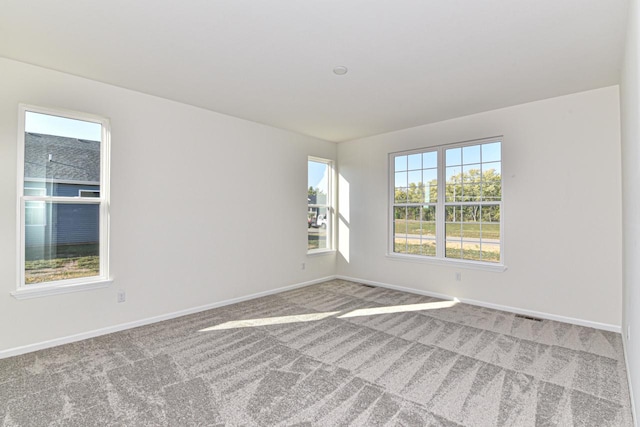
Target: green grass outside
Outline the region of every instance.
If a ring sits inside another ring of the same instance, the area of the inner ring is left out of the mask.
[[[476,238],[495,239],[500,239],[500,223],[461,223],[446,223],[446,237]],[[395,234],[407,234],[428,235],[435,236],[436,225],[432,222],[422,222],[415,220],[395,220]]]
[[[90,277],[99,275],[100,269],[100,265],[99,256],[89,256],[85,257],[61,258],[29,261],[25,261],[25,284],[39,283],[83,277]]]
[[[446,258],[492,262],[500,262],[500,253],[491,251],[481,251],[478,249],[465,248],[461,250],[458,248],[447,247],[446,250]],[[436,254],[435,243],[426,243],[420,244],[406,243],[402,239],[397,239],[395,243],[394,252],[405,254],[418,255],[435,256]]]
[[[79,245],[39,246],[27,247],[25,250],[25,284],[40,283],[61,280],[85,277],[90,277],[99,275],[100,269],[99,248],[99,244],[81,244]]]

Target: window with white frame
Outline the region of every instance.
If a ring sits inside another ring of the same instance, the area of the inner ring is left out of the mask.
[[[333,168],[331,160],[309,157],[308,162],[308,207],[307,211],[308,221],[308,252],[318,252],[332,249],[333,208],[332,203]]]
[[[433,147],[390,154],[391,220],[390,253],[408,257],[454,260],[482,264],[503,264],[501,212],[502,207],[501,137],[484,140]]]
[[[107,119],[87,114],[54,110],[40,107],[20,105],[19,170],[19,187],[20,275],[18,291],[29,289],[63,287],[68,290],[70,285],[100,282],[108,280],[108,245],[109,125]]]

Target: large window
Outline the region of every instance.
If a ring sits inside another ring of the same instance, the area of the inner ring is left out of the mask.
[[[407,256],[422,257],[494,264],[503,264],[501,215],[502,209],[501,138],[442,146],[390,154],[391,181],[391,225],[390,252]]]
[[[109,137],[108,121],[102,118],[79,113],[71,113],[30,106],[21,106],[20,111],[19,174],[20,186],[19,203],[20,255],[20,278],[18,291],[57,287],[100,282],[108,279],[108,177]]]
[[[307,215],[308,235],[308,252],[318,252],[332,249],[332,229],[333,225],[332,190],[332,162],[328,160],[310,157],[308,160],[308,203]]]

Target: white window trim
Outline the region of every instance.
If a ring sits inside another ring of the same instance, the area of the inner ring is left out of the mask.
[[[10,294],[18,299],[30,298],[81,291],[105,287],[111,283],[109,268],[109,255],[110,251],[109,234],[110,152],[110,123],[108,119],[97,115],[55,108],[50,108],[24,104],[19,104],[18,126],[17,209],[17,289]],[[25,117],[27,112],[31,112],[85,121],[100,124],[102,129],[100,149],[100,198],[86,197],[24,196]],[[25,285],[25,240],[24,207],[25,201],[40,201],[52,203],[99,204],[100,208],[99,254],[100,262],[100,274],[95,276]]]
[[[445,197],[445,181],[446,165],[444,153],[446,149],[497,142],[501,141],[501,167],[502,165],[502,148],[504,144],[504,137],[500,135],[492,137],[433,146],[389,153],[388,158],[388,200],[389,205],[387,217],[387,233],[388,239],[386,257],[392,260],[423,263],[469,269],[502,272],[507,270],[505,259],[504,218],[504,196],[505,192],[504,179],[504,171],[501,172],[502,199],[499,203],[501,207],[500,212],[500,243],[501,259],[499,263],[486,262],[451,258],[446,258],[443,253],[445,245],[444,217]],[[428,256],[394,253],[394,219],[395,183],[395,163],[394,159],[398,155],[405,155],[428,152],[435,150],[438,154],[437,164],[438,182],[438,198],[436,216],[436,234],[437,256]]]
[[[312,156],[308,156],[307,161],[307,167],[309,161],[326,164],[328,168],[328,181],[327,185],[329,193],[327,199],[328,204],[311,204],[307,203],[307,213],[309,208],[309,207],[326,208],[328,213],[326,230],[327,234],[327,248],[322,248],[307,250],[307,255],[312,256],[335,253],[335,234],[334,230],[335,220],[335,202],[336,198],[335,183],[335,173],[334,162],[333,160]]]

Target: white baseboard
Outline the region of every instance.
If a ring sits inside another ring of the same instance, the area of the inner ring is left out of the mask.
[[[614,332],[621,333],[621,326],[601,323],[512,307],[463,298],[458,298],[448,295],[374,281],[346,276],[336,275],[317,279],[231,299],[161,315],[68,336],[0,351],[0,359],[14,356],[52,347],[125,330],[191,314],[274,294],[335,279],[340,279],[417,294],[448,300],[455,300],[468,304],[490,308],[540,318],[552,320]]]
[[[604,330],[619,333],[621,333],[621,327],[617,325],[608,324],[568,317],[547,313],[490,303],[471,299],[459,298],[449,295],[400,286],[369,280],[339,275],[335,278],[396,290],[423,295],[446,300],[455,300],[467,304],[489,308],[539,318],[551,320]]]
[[[191,308],[170,313],[125,323],[68,336],[0,351],[0,359],[19,355],[95,337],[125,330],[158,322],[204,311],[228,305],[262,297],[323,282],[335,279],[337,276],[328,276],[322,278],[278,288],[249,295]]]

